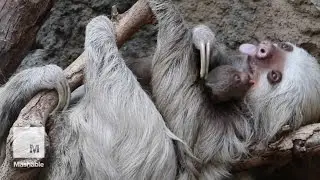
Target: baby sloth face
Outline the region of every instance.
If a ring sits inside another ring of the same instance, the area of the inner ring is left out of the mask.
[[[253,84],[252,78],[249,73],[243,72],[241,72],[235,68],[229,65],[222,65],[213,69],[208,75],[205,81],[205,84],[209,91],[214,102],[215,103],[223,102],[231,100],[240,100],[244,97],[246,93],[250,88]]]

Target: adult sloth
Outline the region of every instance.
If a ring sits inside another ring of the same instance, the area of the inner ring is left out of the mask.
[[[255,84],[251,87],[241,103],[232,102],[217,105],[211,102],[206,92],[203,84],[199,79],[199,73],[204,78],[207,67],[202,72],[197,64],[197,58],[193,51],[194,39],[192,35],[195,31],[190,30],[186,25],[182,17],[171,1],[163,0],[150,0],[150,6],[157,18],[159,29],[157,43],[157,47],[153,61],[152,74],[152,93],[157,107],[163,116],[171,130],[180,138],[187,142],[193,151],[194,155],[200,159],[200,163],[192,161],[183,152],[183,147],[178,146],[178,158],[181,165],[179,179],[211,179],[218,180],[228,176],[228,167],[230,163],[235,161],[247,152],[248,145],[254,142],[260,142],[265,145],[269,142],[284,125],[289,125],[293,130],[303,124],[318,120],[320,115],[320,69],[316,59],[304,50],[289,43],[274,44],[268,41],[263,41],[258,45],[246,44],[240,45],[240,51],[249,56],[241,63],[232,63],[225,54],[219,58],[220,64],[236,64],[240,68],[248,70],[251,74]],[[201,67],[207,66],[211,50],[209,37],[204,36],[202,40],[206,51],[201,58],[209,57],[205,60],[201,59]]]

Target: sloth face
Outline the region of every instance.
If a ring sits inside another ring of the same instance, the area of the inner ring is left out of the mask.
[[[246,99],[252,107],[252,112],[256,122],[255,128],[259,135],[267,140],[274,136],[283,125],[289,124],[293,129],[297,128],[303,124],[319,120],[320,116],[320,67],[316,59],[304,50],[290,43],[280,43],[276,44],[269,41],[262,41],[259,45],[245,44],[241,45],[239,49],[241,53],[248,55],[247,64],[249,70],[255,82],[247,94]]]
[[[266,75],[267,80],[270,85],[277,85],[282,81],[282,77],[284,69],[285,62],[288,54],[293,51],[293,46],[288,43],[274,44],[269,41],[263,41],[257,46],[250,44],[244,44],[240,46],[240,51],[243,53],[248,55],[248,68],[254,79],[256,87],[262,82],[260,80],[261,76]]]

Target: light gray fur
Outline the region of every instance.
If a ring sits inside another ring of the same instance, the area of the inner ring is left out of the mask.
[[[24,70],[13,76],[9,80],[5,85],[0,88],[0,139],[2,152],[4,152],[6,139],[10,128],[14,122],[17,118],[22,108],[30,101],[33,96],[41,90],[50,89],[56,89],[58,93],[59,97],[59,101],[57,106],[54,111],[61,110],[68,106],[68,104],[70,97],[70,89],[66,79],[61,68],[55,65],[48,65],[41,67],[37,67]],[[2,163],[4,156],[2,153],[0,160],[0,164]]]
[[[320,114],[320,70],[319,65],[314,58],[305,51],[295,46],[293,52],[287,57],[282,82],[275,86],[271,86],[267,81],[266,73],[262,75],[260,81],[262,85],[255,88],[251,88],[245,98],[244,104],[227,103],[217,106],[213,105],[208,99],[207,95],[203,93],[203,85],[198,83],[199,73],[198,60],[192,50],[192,32],[185,24],[178,10],[170,0],[149,0],[151,8],[156,15],[159,28],[156,53],[153,60],[152,79],[152,91],[156,106],[163,116],[169,127],[177,136],[187,142],[193,152],[202,162],[198,164],[189,160],[188,156],[181,152],[182,148],[178,146],[177,154],[181,165],[179,172],[179,179],[211,179],[218,180],[227,177],[230,163],[238,160],[241,156],[246,154],[248,145],[257,142],[263,142],[265,146],[279,131],[283,125],[289,124],[294,129],[305,123],[309,123],[319,120]],[[248,69],[246,58],[240,58],[238,62],[234,63],[224,55],[218,60],[218,64],[231,64],[244,69]],[[197,169],[198,173],[189,170],[191,164]]]
[[[156,105],[167,122],[169,127],[177,136],[186,141],[193,151],[196,157],[200,158],[201,164],[194,163],[186,156],[181,152],[183,148],[178,148],[179,159],[182,166],[180,170],[180,179],[220,179],[228,175],[227,167],[230,163],[238,159],[242,154],[246,153],[247,146],[252,133],[249,123],[236,106],[226,103],[225,107],[221,106],[214,107],[208,100],[209,99],[204,92],[204,88],[202,84],[197,83],[199,71],[196,65],[196,59],[193,53],[192,40],[192,35],[175,6],[169,1],[162,0],[156,1],[150,0],[150,5],[158,20],[159,31],[158,34],[157,47],[153,61],[152,87]],[[185,164],[191,164],[200,171],[198,175],[190,170]]]
[[[291,44],[293,46],[293,50],[286,58],[285,66],[283,72],[283,80],[276,86],[271,86],[267,81],[267,74],[265,73],[261,74],[260,82],[262,81],[260,88],[250,90],[246,98],[246,102],[255,120],[254,128],[255,130],[255,141],[267,144],[280,131],[283,126],[289,125],[292,131],[307,123],[319,121],[320,117],[320,67],[316,59],[303,49]]]
[[[133,74],[127,67],[124,61],[119,54],[116,44],[113,24],[106,16],[99,16],[91,21],[87,26],[85,44],[85,51],[88,58],[86,72],[85,96],[77,104],[67,112],[56,119],[49,135],[52,139],[52,149],[47,179],[89,179],[93,180],[108,179],[173,179],[176,175],[176,158],[172,140],[176,138],[167,128],[160,114],[149,97],[143,90]]]
[[[151,93],[150,80],[151,82],[151,66],[152,58],[146,57],[145,58],[141,58],[137,59],[136,58],[132,58],[128,60],[125,60],[125,62],[127,66],[132,72],[136,77],[138,81],[142,87],[145,92],[150,95]],[[82,97],[84,96],[85,92],[84,84],[72,92],[71,97],[70,104],[71,106],[79,102]]]

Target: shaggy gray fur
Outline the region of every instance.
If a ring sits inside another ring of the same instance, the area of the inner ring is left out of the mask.
[[[196,59],[193,52],[191,31],[185,25],[182,18],[173,4],[169,1],[154,1],[150,0],[150,5],[153,11],[157,15],[159,30],[158,34],[157,49],[154,58],[152,82],[153,94],[155,98],[155,103],[167,122],[172,131],[179,137],[183,139],[192,149],[195,154],[201,161],[201,165],[190,161],[188,157],[181,153],[182,148],[178,148],[179,159],[182,166],[180,179],[220,179],[228,174],[227,165],[240,157],[246,150],[252,132],[249,123],[241,114],[235,106],[226,103],[225,107],[213,107],[205,93],[203,85],[197,83],[199,71],[196,65]],[[184,165],[194,163],[195,168],[199,171],[197,175]]]
[[[33,96],[41,90],[50,89],[56,89],[58,93],[59,97],[59,102],[54,112],[61,110],[67,106],[70,98],[70,89],[66,79],[61,68],[55,65],[48,65],[43,67],[37,67],[24,70],[17,74],[11,77],[7,83],[3,86],[0,89],[0,141],[2,144],[0,147],[2,154],[0,154],[0,164],[2,164],[4,156],[6,138],[11,127],[14,122],[17,118],[22,108],[30,101]]]
[[[173,135],[166,127],[164,122],[160,114],[146,93],[142,89],[135,77],[125,64],[124,60],[120,56],[116,44],[113,24],[107,17],[101,16],[93,19],[87,26],[85,45],[85,51],[88,58],[86,73],[85,95],[76,106],[71,109],[55,121],[55,125],[49,134],[52,139],[52,154],[47,179],[88,179],[92,180],[111,179],[173,179],[176,175],[176,159],[172,141]]]
[[[168,0],[150,0],[150,5],[158,20],[159,30],[158,34],[157,47],[153,62],[152,77],[152,86],[155,103],[171,130],[191,147],[195,155],[201,160],[200,164],[193,162],[182,151],[178,144],[178,153],[180,166],[179,179],[211,179],[218,180],[229,176],[228,167],[230,163],[235,161],[247,153],[247,147],[254,142],[262,142],[266,144],[273,138],[283,125],[289,124],[294,129],[307,122],[317,121],[320,116],[320,72],[319,65],[313,57],[300,48],[294,46],[294,50],[286,59],[283,80],[278,86],[272,86],[268,83],[266,74],[261,75],[260,81],[262,86],[251,88],[246,96],[243,104],[227,103],[217,106],[210,102],[209,97],[203,92],[204,86],[198,83],[199,75],[199,67],[192,49],[192,33],[186,26],[174,5]],[[232,64],[248,70],[247,60],[234,63],[227,59],[219,59],[219,64]],[[198,172],[191,169],[192,165]]]

